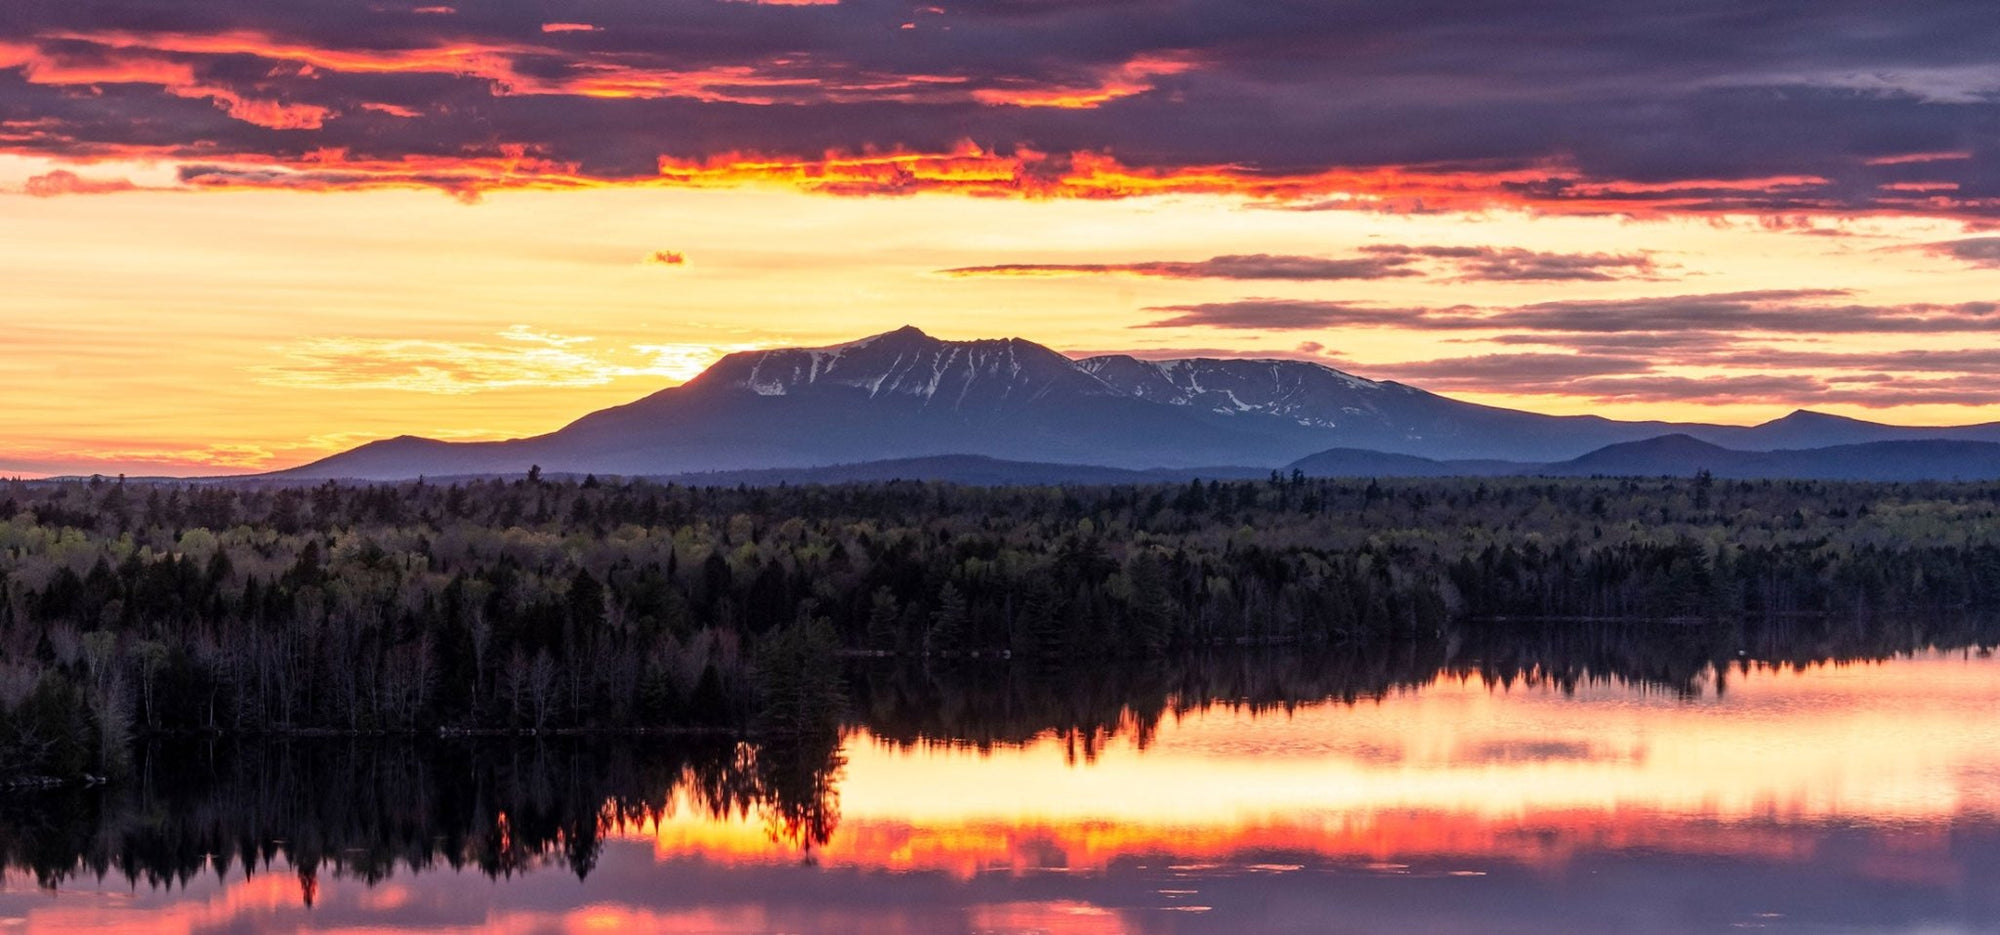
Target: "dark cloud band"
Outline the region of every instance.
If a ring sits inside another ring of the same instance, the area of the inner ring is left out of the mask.
[[[710,184],[755,177],[848,196],[936,190],[985,195],[1117,197],[1172,191],[1233,193],[1303,207],[1427,211],[1508,205],[1581,212],[1909,213],[1983,218],[2000,214],[2000,94],[1990,67],[1996,32],[1985,0],[1890,4],[1860,0],[1772,0],[1750,11],[1734,0],[1560,0],[1531,4],[1244,4],[1234,0],[974,0],[914,14],[907,3],[872,0],[811,4],[637,0],[499,0],[434,8],[355,0],[276,5],[261,0],[57,2],[30,0],[0,7],[0,151],[70,159],[155,158],[208,164],[191,185],[297,187],[433,186],[463,194],[489,188],[607,183]],[[1493,255],[1476,278],[1587,279],[1604,270]]]
[[[1148,310],[1169,315],[1136,326],[1147,328],[1194,327],[1254,330],[1314,330],[1339,327],[1379,327],[1421,331],[1478,331],[1598,335],[1748,333],[1795,334],[1953,334],[2000,331],[2000,303],[1914,304],[1879,306],[1836,302],[1849,294],[1843,290],[1763,290],[1759,291],[1615,300],[1554,301],[1493,310],[1463,306],[1444,308],[1397,308],[1341,301],[1262,299],[1156,307]]]
[[[952,268],[940,272],[953,277],[992,276],[1065,276],[1120,275],[1173,279],[1316,281],[1369,280],[1426,276],[1425,264],[1439,264],[1459,281],[1606,281],[1629,278],[1657,278],[1652,258],[1646,254],[1556,253],[1497,247],[1416,247],[1392,245],[1370,245],[1358,257],[1338,258],[1268,254],[1226,255],[1198,261],[1148,261],[1108,264],[1021,263]]]

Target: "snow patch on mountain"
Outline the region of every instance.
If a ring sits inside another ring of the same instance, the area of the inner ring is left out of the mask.
[[[956,409],[1028,402],[1060,390],[1103,396],[1123,394],[1050,349],[1019,338],[953,342],[936,339],[915,328],[907,327],[840,345],[745,352],[727,357],[695,381],[705,386],[746,389],[760,396],[784,396],[813,391],[860,390],[870,399],[913,398],[924,405]]]
[[[1079,366],[1116,388],[1141,399],[1173,405],[1194,407],[1228,415],[1252,413],[1284,417],[1304,426],[1334,428],[1349,415],[1365,415],[1379,411],[1382,393],[1395,385],[1365,379],[1319,364],[1294,360],[1200,358],[1144,361],[1121,354],[1081,359]]]

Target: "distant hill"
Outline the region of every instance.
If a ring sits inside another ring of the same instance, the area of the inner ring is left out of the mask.
[[[856,483],[904,480],[936,481],[977,486],[1100,485],[1158,483],[1167,481],[1256,479],[1268,475],[1268,469],[1239,467],[1133,470],[1084,465],[1020,462],[970,455],[950,455],[934,457],[890,460],[808,468],[787,468],[674,475],[656,479],[696,486],[758,486]]]
[[[1941,440],[1893,441],[1762,452],[1729,449],[1681,433],[1607,446],[1575,459],[1544,464],[1467,461],[1448,462],[1348,449],[1331,449],[1286,465],[1313,477],[1414,477],[1526,475],[1568,477],[1611,476],[1692,476],[1704,470],[1720,478],[1885,481],[2000,479],[2000,443]]]
[[[447,442],[407,436],[379,441],[271,476],[289,480],[378,480],[524,473],[537,464],[546,472],[658,477],[701,473],[808,469],[966,455],[1017,463],[1181,472],[1211,464],[1271,469],[1316,456],[1313,470],[1361,473],[1503,473],[1510,463],[1551,464],[1587,457],[1608,446],[1675,435],[1741,452],[1927,439],[2000,442],[2000,424],[1912,429],[1803,411],[1754,427],[1615,421],[1592,416],[1551,416],[1461,402],[1398,383],[1370,380],[1307,361],[1202,358],[1153,362],[1117,354],[1076,360],[1024,339],[945,341],[908,327],[841,345],[730,354],[688,383],[577,420],[547,435],[496,442]],[[1358,454],[1330,455],[1334,448],[1416,460],[1372,462]]]
[[[1582,457],[1534,469],[1535,473],[1557,476],[1623,475],[1628,476],[1691,475],[1703,470],[1723,478],[1777,478],[1876,481],[2000,479],[2000,443],[1947,440],[1890,441],[1764,452],[1748,452],[1721,448],[1681,434],[1611,446]]]
[[[1538,466],[1517,462],[1473,460],[1443,461],[1413,456],[1347,448],[1335,448],[1306,457],[1285,466],[1283,473],[1298,470],[1311,477],[1382,477],[1389,476],[1412,477],[1491,476],[1514,474],[1531,470]]]

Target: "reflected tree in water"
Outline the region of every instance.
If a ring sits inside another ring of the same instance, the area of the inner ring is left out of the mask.
[[[0,864],[50,887],[78,877],[119,877],[151,887],[178,888],[202,874],[263,873],[282,863],[300,874],[306,898],[326,872],[375,884],[397,873],[449,868],[503,878],[557,864],[587,878],[612,834],[652,827],[684,808],[712,820],[748,821],[807,861],[839,833],[843,729],[838,723],[803,723],[753,742],[704,736],[414,740],[388,738],[162,741],[135,748],[132,781],[101,788],[0,794]],[[1055,735],[1086,761],[1111,737],[1125,736],[1143,748],[1165,719],[1217,706],[1276,715],[1311,703],[1358,704],[1450,680],[1573,691],[1592,684],[1620,684],[1685,696],[1725,691],[1729,674],[1750,668],[1861,664],[1928,648],[1987,652],[2000,643],[2000,626],[1973,618],[1912,618],[1887,627],[1821,619],[1706,625],[1522,624],[1477,628],[1428,641],[1356,646],[1310,654],[1264,651],[1074,667],[1027,661],[864,660],[849,672],[848,725],[892,745],[949,745],[988,750]],[[805,638],[796,659],[818,672],[829,664]]]

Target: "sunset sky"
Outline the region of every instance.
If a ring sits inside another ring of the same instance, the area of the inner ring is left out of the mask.
[[[247,0],[9,0],[0,19],[0,473],[212,473],[281,468],[389,434],[488,439],[538,433],[689,377],[727,351],[846,340],[912,323],[942,338],[1023,336],[1071,353],[1297,357],[1478,401],[1551,412],[1750,423],[1805,407],[1887,421],[1934,424],[2000,421],[2000,71],[1992,55],[2000,14],[1988,0],[1894,4],[1853,0],[1476,3],[1199,0],[784,0],[444,0],[277,4]]]

